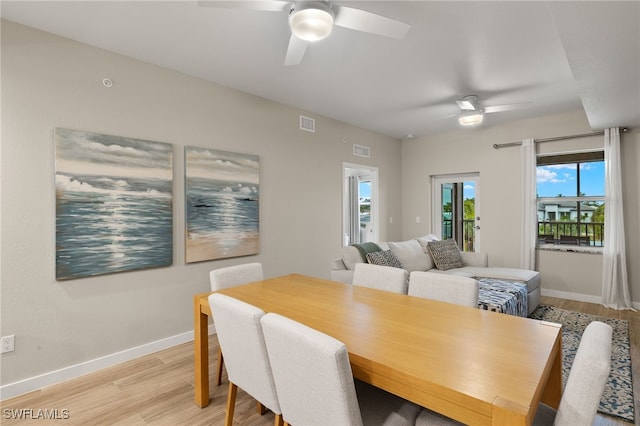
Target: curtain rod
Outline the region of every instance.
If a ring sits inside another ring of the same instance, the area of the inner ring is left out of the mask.
[[[593,136],[604,135],[604,130],[596,131],[589,133],[580,134],[564,136],[547,138],[539,139],[535,139],[533,143],[541,143],[580,138]],[[493,147],[494,149],[498,149],[506,147],[518,146],[522,145],[522,141],[517,141],[519,142],[515,142],[500,144],[494,144]],[[620,128],[620,132],[623,133],[630,131],[628,130],[630,129],[622,127],[624,128]]]

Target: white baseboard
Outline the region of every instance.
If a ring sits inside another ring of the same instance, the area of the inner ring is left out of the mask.
[[[600,304],[602,303],[602,298],[599,296],[588,295],[576,293],[568,292],[547,289],[541,288],[541,295],[545,296],[561,298],[565,299],[591,303]],[[640,302],[632,302],[632,306],[636,309],[640,309]]]
[[[583,294],[552,290],[541,288],[541,296],[546,296],[566,299],[584,302],[599,304],[601,303],[602,299],[600,296],[596,296]]]
[[[12,383],[0,386],[0,401],[30,392],[106,368],[143,356],[179,345],[194,340],[194,335],[193,331],[189,331],[115,353],[66,367]],[[215,329],[211,324],[209,327],[209,334],[215,334]]]

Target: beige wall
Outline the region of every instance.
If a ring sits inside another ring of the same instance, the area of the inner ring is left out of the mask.
[[[3,355],[0,381],[2,385],[192,330],[191,295],[208,290],[208,270],[246,261],[262,261],[267,277],[296,272],[328,278],[328,260],[339,255],[341,240],[341,169],[343,161],[379,167],[381,240],[397,240],[430,233],[429,175],[480,172],[483,194],[482,249],[488,252],[492,265],[518,266],[520,215],[505,209],[504,205],[519,205],[519,156],[517,148],[494,150],[491,144],[590,131],[583,113],[578,112],[400,142],[347,124],[316,116],[316,134],[298,131],[298,115],[309,113],[8,22],[2,20],[1,247],[1,334],[16,334],[16,352]],[[174,143],[174,263],[172,267],[62,282],[55,282],[55,218],[53,144],[53,128],[62,127]],[[190,264],[184,264],[183,148],[186,144],[260,155],[261,166],[260,254],[252,257]],[[598,255],[543,253],[539,255],[544,288],[579,294],[598,294]],[[628,254],[633,301],[640,298],[640,255],[639,192],[640,133],[636,131],[623,139]],[[372,159],[362,159],[351,155],[352,143],[371,146]],[[111,89],[104,88],[100,81],[107,76],[115,82]]]
[[[481,225],[481,250],[488,253],[490,265],[497,266],[518,267],[520,263],[520,235],[521,223],[520,202],[520,157],[519,146],[495,150],[491,145],[518,141],[528,137],[541,138],[592,132],[583,111],[567,113],[525,120],[499,126],[479,128],[402,141],[402,168],[403,232],[405,238],[431,232],[431,176],[475,172],[480,173]],[[564,253],[538,250],[538,268],[542,274],[543,292],[590,301],[599,299],[601,291],[602,255],[580,253]],[[622,136],[624,209],[629,277],[633,302],[640,302],[640,223],[640,179],[638,168],[640,161],[640,131],[635,130]],[[602,136],[565,141],[537,144],[538,153],[563,152],[603,147]],[[419,224],[415,223],[416,215],[424,219]]]
[[[380,217],[400,217],[400,141],[148,64],[2,20],[2,95],[1,196],[2,208],[1,335],[16,334],[16,351],[2,356],[2,385],[192,330],[192,294],[209,290],[208,271],[214,268],[249,261],[262,261],[267,277],[294,272],[329,278],[329,259],[339,256],[341,244],[342,163],[347,162],[371,165],[380,168]],[[55,282],[55,220],[53,131],[59,127],[174,143],[174,263],[172,267],[60,282]],[[258,256],[185,265],[184,260],[184,185],[183,148],[186,144],[260,155],[260,202],[261,251]],[[380,235],[384,240],[401,238],[401,222],[381,222]],[[298,130],[299,114],[316,117],[316,134]],[[371,146],[370,160],[352,156],[352,143]],[[106,76],[115,82],[109,90],[100,83]]]

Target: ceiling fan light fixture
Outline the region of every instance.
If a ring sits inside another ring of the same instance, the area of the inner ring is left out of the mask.
[[[331,34],[334,22],[334,13],[330,6],[325,3],[318,2],[308,4],[296,5],[291,11],[289,17],[289,25],[292,32],[296,37],[306,41],[316,41],[321,40],[327,37]]]
[[[464,112],[458,117],[458,121],[460,125],[465,127],[476,126],[482,123],[484,116],[483,112],[480,110],[474,110],[472,111]]]

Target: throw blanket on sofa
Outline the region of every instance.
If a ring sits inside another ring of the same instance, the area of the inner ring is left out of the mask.
[[[352,244],[359,252],[364,262],[368,262],[367,257],[366,255],[369,253],[378,252],[383,250],[375,243],[371,242],[366,242],[364,243],[360,243]]]
[[[526,284],[505,280],[489,278],[478,278],[479,288],[479,308],[481,309],[523,317],[527,317],[528,311],[528,297]]]

